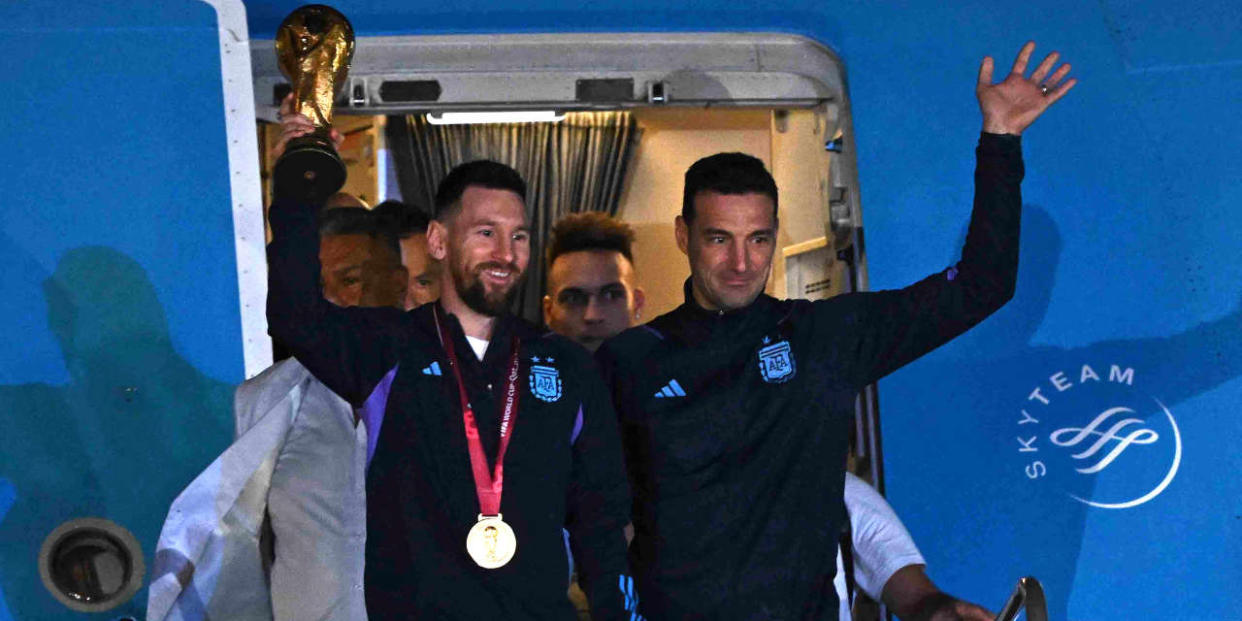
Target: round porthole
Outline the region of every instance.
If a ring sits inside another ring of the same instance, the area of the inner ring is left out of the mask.
[[[127,529],[111,521],[97,518],[80,518],[64,523],[53,531],[43,542],[38,562],[43,583],[56,599],[72,610],[83,612],[100,612],[112,609],[128,601],[141,586],[145,571],[141,548],[137,540]]]

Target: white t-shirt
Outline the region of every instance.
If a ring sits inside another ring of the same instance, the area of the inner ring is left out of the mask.
[[[899,570],[910,565],[925,565],[925,561],[918,550],[909,533],[891,507],[875,489],[848,471],[845,477],[844,498],[850,520],[856,588],[878,602],[886,582]],[[852,620],[846,586],[842,555],[837,549],[837,574],[833,582],[840,601],[840,621]]]
[[[481,339],[473,337],[467,335],[466,338],[478,360],[482,361],[489,344],[488,340]]]

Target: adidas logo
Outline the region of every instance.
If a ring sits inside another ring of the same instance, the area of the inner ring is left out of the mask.
[[[655,398],[685,397],[686,394],[676,379],[672,380],[659,391],[654,394]]]
[[[422,374],[432,376],[441,376],[442,374],[440,366],[437,361],[431,363],[428,367],[422,369]]]

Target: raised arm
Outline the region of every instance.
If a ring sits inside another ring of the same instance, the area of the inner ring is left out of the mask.
[[[326,301],[320,290],[318,207],[278,186],[268,215],[274,238],[268,248],[269,287],[267,311],[270,334],[285,347],[322,382],[356,407],[361,405],[375,386],[396,363],[398,353],[405,339],[407,322],[403,312],[389,308],[340,308]],[[282,145],[301,131],[296,118],[283,118]]]
[[[845,296],[841,299],[817,303],[817,313],[833,320],[820,322],[826,331],[848,325],[846,334],[824,333],[824,339],[846,339],[856,385],[866,385],[954,338],[999,309],[1013,296],[1016,285],[1021,204],[1020,184],[1024,174],[1019,135],[1051,105],[1076,84],[1074,79],[1065,80],[1070,65],[1064,65],[1048,76],[1060,56],[1054,51],[1026,78],[1025,73],[1034,42],[1023,46],[1010,73],[1002,83],[992,84],[992,59],[986,57],[981,64],[976,91],[983,119],[983,133],[978,144],[974,204],[965,246],[959,264],[903,289]]]

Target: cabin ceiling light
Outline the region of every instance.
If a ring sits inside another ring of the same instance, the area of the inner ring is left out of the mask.
[[[428,113],[427,118],[428,122],[434,125],[504,123],[558,122],[564,119],[566,115],[550,110],[545,111],[508,111],[486,112],[456,112]]]

